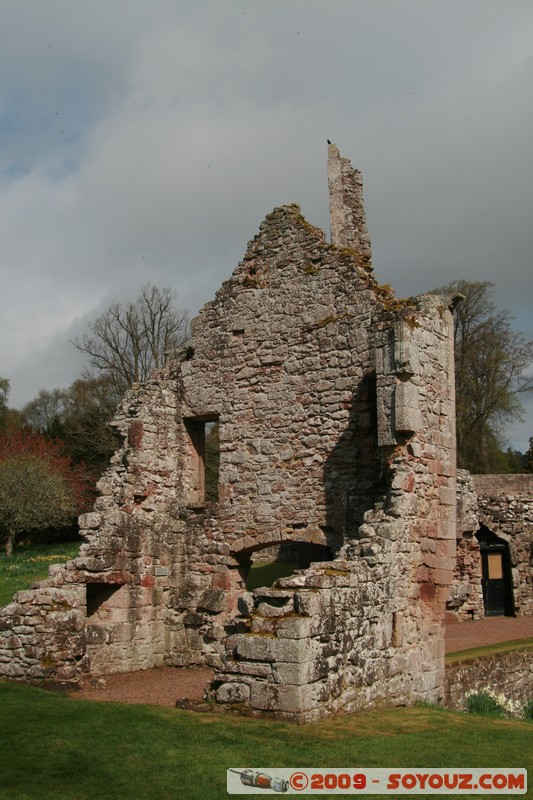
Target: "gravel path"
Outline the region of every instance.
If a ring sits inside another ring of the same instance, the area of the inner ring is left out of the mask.
[[[72,696],[98,701],[111,701],[135,704],[145,704],[174,707],[178,699],[198,700],[202,698],[206,684],[212,679],[213,673],[210,669],[165,667],[142,671],[110,674],[87,683],[85,687],[75,692]]]
[[[213,676],[212,670],[196,668],[179,668],[166,667],[144,671],[113,674],[88,682],[85,687],[75,692],[72,696],[98,701],[111,701],[136,704],[148,704],[161,706],[174,707],[178,699],[197,700],[202,699],[205,688]],[[533,617],[512,618],[508,617],[493,617],[477,621],[448,622],[446,628],[446,652],[453,652],[464,649],[516,639],[533,638]]]
[[[487,645],[519,639],[533,638],[533,617],[514,617],[497,616],[475,621],[451,622],[446,623],[446,634],[445,649],[447,653]]]

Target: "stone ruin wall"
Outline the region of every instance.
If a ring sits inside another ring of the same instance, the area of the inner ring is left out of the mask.
[[[0,610],[0,675],[4,677],[58,683],[76,683],[88,674],[149,668],[164,664],[165,641],[164,612],[173,563],[179,561],[173,521],[167,513],[169,497],[173,495],[176,479],[175,413],[176,405],[173,382],[160,375],[143,387],[136,387],[129,392],[113,424],[124,441],[98,485],[99,493],[93,511],[80,517],[80,530],[85,541],[76,560],[49,568],[49,578],[30,589],[16,594],[12,603]],[[137,417],[142,406],[142,426]]]
[[[401,322],[382,331],[378,361],[377,398],[381,462],[380,495],[364,514],[363,524],[347,530],[338,558],[277,581],[276,587],[242,595],[239,607],[246,630],[231,635],[226,642],[226,653],[216,674],[212,694],[221,702],[242,703],[262,712],[278,711],[305,721],[342,709],[353,710],[374,705],[412,703],[415,699],[440,700],[443,692],[443,612],[453,565],[455,501],[454,435],[449,412],[453,409],[453,374],[442,368],[450,365],[449,353],[450,315],[440,299],[427,297],[416,314],[417,325]],[[409,349],[412,367],[417,361],[417,374],[411,374],[404,357]],[[393,393],[392,414],[379,407]]]
[[[123,441],[101,481],[94,510],[80,519],[85,542],[76,560],[50,570],[49,580],[16,596],[13,603],[0,611],[0,676],[74,683],[85,676],[161,666],[203,664],[216,669],[209,695],[218,702],[244,704],[256,713],[277,713],[303,721],[344,709],[442,699],[444,689],[443,616],[452,571],[455,541],[455,452],[452,324],[447,298],[432,296],[397,302],[389,287],[380,287],[370,272],[369,251],[325,243],[323,233],[306,222],[296,205],[278,208],[266,218],[238,268],[194,322],[190,341],[149,381],[128,391],[114,424]],[[329,546],[333,558],[278,581],[275,588],[246,592],[244,576],[255,551],[293,541]],[[220,470],[217,502],[205,500],[202,470],[202,434],[206,420],[220,425]],[[330,188],[340,173],[347,182],[347,164],[338,170],[336,147],[330,154]],[[337,200],[360,203],[358,193],[332,193],[332,220]],[[356,208],[350,219],[361,219],[361,210]]]
[[[457,556],[448,608],[461,619],[484,617],[483,597],[481,585],[481,560],[479,544],[475,534],[482,525],[509,544],[515,613],[519,616],[533,615],[533,476],[528,474],[472,475],[465,471],[458,470],[458,485]]]
[[[456,553],[453,578],[447,603],[448,611],[456,615],[459,620],[476,619],[484,617],[484,607],[481,583],[481,560],[479,543],[475,535],[480,526],[478,500],[474,489],[472,475],[464,470],[457,470],[457,530]]]

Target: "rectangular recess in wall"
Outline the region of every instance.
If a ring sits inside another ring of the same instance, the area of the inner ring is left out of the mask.
[[[218,415],[202,415],[201,417],[185,418],[184,422],[189,440],[189,492],[188,505],[193,508],[201,508],[210,503],[217,502],[219,498],[218,491],[220,455]]]
[[[101,608],[105,606],[112,596],[122,588],[122,585],[103,583],[87,583],[86,590],[87,616],[91,617],[97,614]]]

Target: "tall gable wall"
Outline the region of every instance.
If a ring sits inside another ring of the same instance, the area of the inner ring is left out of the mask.
[[[332,214],[339,201],[349,205],[344,222],[347,246],[326,243],[322,232],[307,223],[295,204],[276,209],[264,221],[237,269],[193,323],[191,338],[148,383],[130,389],[113,423],[123,441],[101,481],[94,510],[80,519],[86,541],[77,560],[50,572],[49,580],[0,611],[0,674],[72,681],[84,675],[167,665],[209,664],[216,670],[210,696],[219,703],[243,703],[258,713],[280,713],[297,720],[313,719],[341,709],[443,697],[443,621],[455,540],[455,463],[452,328],[448,299],[434,296],[398,302],[389,286],[379,286],[370,271],[365,232],[353,236],[353,219],[365,220],[358,177],[344,158],[341,167],[344,195],[332,192]],[[254,552],[290,542],[327,546],[332,560],[316,563],[268,589],[246,592],[244,578]],[[204,455],[206,423],[219,424],[220,456],[217,498],[205,495]],[[41,619],[51,620],[57,603],[64,603],[64,618],[78,633],[70,651],[59,628],[50,623],[43,641]],[[338,152],[330,152],[330,174],[334,174]],[[13,641],[15,625],[23,635]]]

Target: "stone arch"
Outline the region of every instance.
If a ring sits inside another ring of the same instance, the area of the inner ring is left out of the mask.
[[[294,569],[307,569],[313,562],[329,561],[333,560],[338,552],[340,545],[338,538],[330,529],[316,531],[295,528],[293,533],[276,542],[261,540],[238,549],[233,547],[232,556],[235,560],[238,573],[244,590],[253,564],[263,563],[289,563],[295,565]]]

